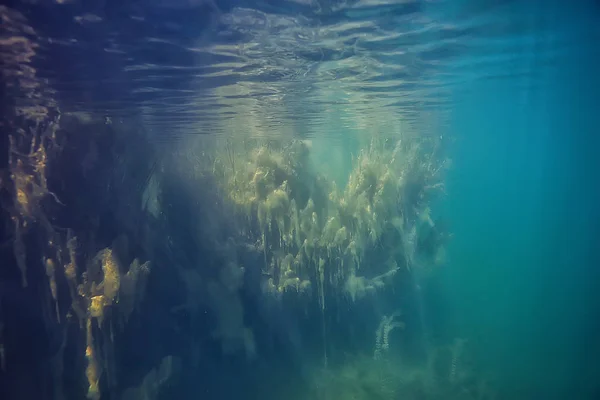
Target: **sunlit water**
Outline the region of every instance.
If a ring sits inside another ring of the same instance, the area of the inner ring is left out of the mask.
[[[165,137],[187,134],[234,133],[240,129],[253,134],[338,135],[343,131],[376,131],[433,134],[445,123],[455,97],[468,89],[470,83],[480,80],[504,80],[524,93],[514,101],[527,104],[527,93],[548,82],[539,82],[544,70],[554,68],[558,60],[567,57],[578,39],[561,21],[560,9],[553,3],[502,1],[275,1],[271,2],[169,1],[157,1],[87,7],[69,3],[33,2],[23,24],[34,29],[24,34],[34,47],[35,78],[67,112],[93,112],[101,116],[140,115],[148,128]]]

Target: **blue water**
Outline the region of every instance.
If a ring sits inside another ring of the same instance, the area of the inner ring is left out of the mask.
[[[150,370],[171,354],[180,360],[162,379],[160,370],[148,380],[167,384],[149,398],[271,398],[368,399],[600,399],[600,302],[597,295],[600,273],[599,105],[600,101],[600,4],[594,0],[573,2],[488,0],[352,1],[295,0],[283,1],[188,0],[108,1],[16,1],[1,9],[4,23],[0,51],[7,109],[45,105],[44,124],[58,113],[94,137],[125,132],[115,151],[99,139],[94,158],[105,164],[104,175],[119,170],[119,181],[106,180],[92,166],[50,178],[50,187],[74,214],[65,220],[63,210],[48,218],[64,238],[68,228],[110,245],[121,230],[130,232],[130,251],[142,254],[154,265],[142,309],[116,337],[115,355],[103,354],[102,399],[121,398],[126,389],[139,386]],[[431,203],[431,214],[442,219],[451,236],[443,265],[426,277],[417,275],[368,303],[336,301],[327,312],[311,314],[313,304],[285,300],[274,304],[233,284],[231,308],[219,308],[226,302],[209,285],[232,252],[245,267],[243,288],[252,286],[251,265],[262,265],[262,254],[228,248],[237,223],[201,211],[221,202],[211,179],[190,173],[210,159],[214,143],[199,137],[236,141],[243,137],[311,143],[310,165],[343,188],[359,152],[374,137],[392,140],[435,139],[453,163],[444,177],[445,195]],[[392,357],[381,364],[371,356],[373,335],[381,316],[392,316],[401,303],[405,327],[390,331]],[[76,349],[64,358],[65,372],[48,398],[59,398],[57,386],[74,398],[87,383]],[[254,331],[233,354],[219,340],[219,315],[227,324],[243,319]],[[138,197],[154,178],[160,180],[165,212],[137,218]],[[422,365],[436,347],[445,381],[413,384],[410,366]],[[42,377],[28,371],[26,361],[0,380],[7,399],[27,398],[19,382]],[[197,296],[181,307],[186,286],[199,280]],[[9,282],[3,290],[11,308],[19,296]],[[14,47],[7,38],[24,36],[31,47]],[[465,359],[448,352],[464,339]],[[81,258],[91,259],[98,248],[81,246]],[[68,339],[80,345],[86,341],[71,328]],[[454,362],[471,375],[455,379]],[[471,390],[480,382],[490,386],[477,397]],[[97,223],[88,224],[86,218],[98,212]],[[387,390],[393,379],[403,390]],[[87,188],[78,203],[77,187]],[[130,179],[128,172],[149,169]],[[339,389],[355,382],[356,391]],[[24,48],[32,51],[28,57],[19,57]],[[78,152],[75,144],[61,150]]]
[[[522,94],[539,85],[540,73],[567,56],[578,39],[563,25],[556,25],[553,20],[577,18],[576,14],[563,10],[539,12],[537,2],[484,2],[475,6],[467,2],[424,1],[392,2],[187,2],[183,1],[95,5],[84,7],[75,2],[58,7],[43,6],[30,11],[46,66],[39,66],[38,76],[48,79],[72,110],[143,114],[147,125],[185,133],[216,133],[231,130],[221,122],[244,112],[264,114],[263,120],[251,121],[259,129],[290,127],[302,135],[337,134],[328,127],[334,123],[321,112],[328,109],[350,131],[356,129],[356,114],[377,112],[383,120],[402,119],[405,131],[414,124],[425,125],[420,131],[437,129],[430,120],[445,121],[443,114],[448,111],[454,95],[468,87],[469,82],[488,79],[507,79],[511,84],[524,85]]]
[[[467,90],[453,99],[453,121],[447,128],[462,138],[455,144],[456,164],[451,178],[454,193],[443,206],[452,216],[457,234],[453,249],[453,268],[445,273],[461,328],[478,332],[483,361],[501,371],[508,384],[522,387],[530,398],[591,398],[588,380],[599,373],[591,355],[597,354],[598,310],[595,285],[597,281],[598,190],[594,176],[598,169],[597,158],[594,154],[598,141],[595,112],[600,82],[593,66],[599,54],[592,43],[599,34],[594,22],[598,12],[581,4],[579,8],[565,8],[553,5],[540,17],[548,31],[538,31],[536,26],[531,26],[533,44],[522,41],[521,48],[513,53],[521,60],[507,67],[505,79],[473,82],[466,85]],[[540,61],[538,52],[553,49],[551,37],[558,30],[575,41],[551,63]],[[511,76],[512,71],[528,67],[531,76]],[[533,19],[537,9],[533,6],[520,9]]]

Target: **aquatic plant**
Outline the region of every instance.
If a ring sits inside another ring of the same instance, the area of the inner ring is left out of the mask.
[[[232,142],[227,142],[225,157],[217,158],[214,169],[220,181],[224,196],[233,204],[238,213],[240,226],[247,236],[256,238],[264,254],[264,272],[268,279],[265,288],[274,294],[289,290],[300,291],[313,286],[323,299],[322,289],[327,285],[340,292],[346,291],[348,296],[354,300],[385,285],[393,274],[402,268],[409,269],[413,266],[421,221],[434,226],[428,206],[428,195],[431,190],[441,189],[439,172],[442,167],[435,165],[431,159],[424,162],[419,152],[420,143],[404,143],[400,141],[391,149],[374,140],[369,148],[361,150],[350,173],[346,187],[341,191],[311,168],[309,157],[310,149],[302,140],[276,146],[259,146],[251,150],[234,148]],[[376,247],[379,254],[375,263],[372,254]]]
[[[401,311],[397,311],[392,314],[388,316],[383,316],[376,332],[374,359],[380,359],[389,349],[389,335],[391,331],[397,328],[404,329],[406,325],[403,321],[398,321],[397,318],[401,316]]]
[[[24,304],[36,304],[35,309],[30,311],[39,322],[40,335],[48,335],[54,347],[40,351],[39,360],[32,358],[36,364],[44,364],[43,379],[56,398],[64,398],[69,391],[70,398],[100,398],[108,388],[114,387],[116,365],[114,351],[116,332],[122,331],[133,313],[139,311],[150,269],[148,262],[142,263],[136,259],[127,267],[133,258],[129,251],[121,251],[119,228],[107,230],[108,235],[99,234],[99,226],[110,224],[118,210],[105,211],[112,204],[107,200],[113,193],[123,193],[132,198],[138,195],[132,189],[131,161],[110,167],[106,164],[90,162],[84,165],[86,149],[96,149],[98,136],[105,132],[104,143],[118,142],[117,134],[100,123],[88,134],[80,135],[81,124],[51,109],[40,110],[34,117],[26,113],[20,116],[23,128],[17,126],[10,135],[6,171],[1,171],[0,194],[3,221],[10,221],[11,229],[6,233],[12,246],[12,255],[7,257],[1,284],[13,285],[14,268],[19,272],[20,281],[14,295]],[[18,352],[31,345],[22,335],[13,334],[10,339],[8,360],[14,360]],[[8,317],[6,323],[13,332],[28,331],[32,328],[18,319]],[[81,383],[65,389],[63,385],[64,374],[68,374]],[[16,364],[6,363],[2,353],[0,360],[4,371],[14,374]],[[141,212],[129,209],[129,217],[123,218],[122,223]],[[114,156],[114,148],[109,147],[103,156],[110,158]],[[66,357],[73,361],[68,366],[63,363]],[[4,349],[4,337],[0,337],[0,348]],[[133,236],[130,231],[120,236]],[[43,344],[48,338],[39,337]],[[119,179],[114,179],[118,169]],[[65,151],[65,143],[71,146]]]
[[[376,138],[355,157],[345,186],[339,188],[313,167],[310,144],[301,140],[242,140],[202,138],[198,148],[212,156],[200,159],[188,156],[193,174],[204,180],[211,176],[219,189],[219,204],[202,220],[213,219],[215,214],[230,222],[237,234],[230,237],[235,247],[251,249],[260,255],[260,288],[262,295],[287,304],[305,304],[320,321],[323,363],[327,364],[331,345],[326,336],[339,334],[348,328],[334,322],[327,315],[328,310],[346,302],[350,308],[356,302],[373,300],[377,294],[391,290],[415,271],[428,269],[433,258],[428,253],[437,251],[442,241],[431,240],[436,246],[421,246],[422,236],[437,234],[429,206],[434,194],[443,190],[442,175],[446,162],[431,155],[427,141],[381,141]],[[239,316],[237,324],[229,324],[229,333],[221,332],[216,335],[224,344],[233,340],[242,342],[250,331]],[[216,304],[226,304],[225,298],[234,302],[240,291],[253,289],[240,287],[235,291],[229,291],[218,284],[209,291]],[[378,337],[387,344],[389,332],[401,323],[393,321]],[[222,234],[205,229],[202,235],[211,241]],[[226,309],[211,305],[217,316]],[[228,270],[228,262],[221,262],[217,269]],[[235,255],[229,262],[240,265]],[[241,315],[237,312],[228,315]]]
[[[82,140],[91,155],[81,154],[78,160],[85,164],[81,179],[94,187],[93,195],[63,193],[53,194],[48,188],[45,176],[53,166],[50,150],[53,143],[50,129],[43,140],[15,143],[10,192],[15,236],[13,252],[25,285],[28,266],[36,264],[26,257],[32,230],[42,231],[38,243],[47,286],[46,303],[53,305],[49,319],[79,325],[80,341],[70,349],[81,359],[79,372],[89,398],[105,397],[116,385],[115,338],[131,327],[130,321],[140,310],[148,277],[159,268],[162,277],[176,277],[182,295],[168,312],[173,318],[189,318],[189,325],[195,328],[205,319],[211,322],[206,336],[189,338],[190,348],[202,346],[203,341],[220,343],[220,356],[253,359],[267,339],[257,336],[256,321],[248,320],[249,295],[261,297],[253,301],[278,303],[283,314],[295,317],[306,314],[312,323],[319,318],[323,358],[326,365],[336,334],[348,328],[331,318],[331,311],[343,304],[351,313],[354,303],[373,300],[377,294],[392,290],[399,280],[423,266],[420,257],[430,249],[420,245],[424,233],[430,234],[435,223],[429,211],[430,194],[441,189],[439,168],[419,142],[399,142],[394,148],[375,140],[359,152],[348,175],[347,184],[339,188],[312,167],[310,145],[303,141],[216,141],[214,151],[185,163],[190,175],[164,173],[164,166],[140,165],[141,184],[130,176],[131,162]],[[78,226],[56,229],[47,217],[47,203],[60,208],[63,202],[83,216]],[[389,332],[401,325],[392,315],[376,334],[382,351],[389,346]],[[169,191],[168,180],[185,180],[190,176],[203,177],[189,180],[189,192]],[[258,266],[260,284],[256,294],[250,278]],[[97,162],[98,153],[111,157],[115,165]],[[189,225],[181,224],[176,209],[179,204],[188,204],[180,213]],[[207,193],[213,186],[200,185],[209,181],[215,182],[218,191]],[[108,227],[105,218],[114,218],[120,222]],[[195,355],[189,364],[201,363],[201,356]],[[364,393],[374,392],[370,385],[364,386]],[[173,206],[175,197],[184,200]],[[130,247],[126,238],[136,240]]]

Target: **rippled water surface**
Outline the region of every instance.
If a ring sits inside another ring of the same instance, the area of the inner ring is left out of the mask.
[[[501,79],[529,90],[535,89],[540,72],[568,54],[575,38],[557,28],[556,19],[564,17],[553,4],[530,6],[527,2],[491,0],[477,2],[430,0],[387,0],[339,1],[310,0],[225,2],[214,0],[155,0],[144,2],[92,2],[85,6],[67,2],[31,1],[18,19],[4,10],[6,26],[25,41],[14,43],[4,39],[3,53],[25,46],[29,53],[26,61],[34,70],[27,74],[43,94],[35,97],[61,104],[63,112],[84,112],[116,118],[120,115],[141,115],[148,127],[161,134],[174,135],[190,133],[234,133],[242,129],[256,135],[279,133],[312,135],[342,128],[398,131],[431,130],[444,121],[450,102],[474,80]]]

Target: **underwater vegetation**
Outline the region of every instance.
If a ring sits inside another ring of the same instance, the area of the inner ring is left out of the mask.
[[[459,339],[447,346],[438,348],[430,356],[427,363],[419,367],[408,366],[397,360],[384,360],[367,357],[357,357],[333,369],[317,369],[311,383],[311,398],[327,400],[332,399],[406,399],[410,400],[425,399],[493,399],[498,398],[491,381],[476,378],[472,366],[467,363],[468,357],[464,352],[464,341]],[[463,366],[457,367],[460,362]]]
[[[16,365],[22,368],[28,364],[22,361],[34,356],[34,361],[55,371],[57,383],[52,392],[57,398],[61,397],[64,362],[62,358],[67,350],[80,352],[81,357],[76,366],[85,378],[80,387],[85,386],[86,397],[94,399],[100,398],[100,379],[110,380],[110,374],[105,372],[113,356],[114,330],[122,329],[143,298],[145,282],[150,270],[149,262],[141,263],[137,258],[128,260],[129,245],[126,236],[118,235],[103,249],[99,232],[93,230],[101,225],[93,211],[86,213],[87,217],[75,222],[72,218],[68,227],[61,224],[69,219],[69,213],[77,213],[80,206],[91,205],[91,198],[82,193],[69,195],[61,188],[61,199],[49,189],[49,180],[55,183],[63,177],[50,176],[47,167],[60,168],[60,156],[67,141],[65,130],[60,130],[57,117],[53,122],[30,126],[30,131],[20,130],[9,137],[8,167],[2,183],[3,214],[5,243],[2,256],[7,262],[3,267],[1,301],[4,332],[1,337],[8,343],[3,345],[2,360],[3,372],[8,372]],[[21,348],[18,327],[24,320],[25,337],[40,336],[40,344],[29,349],[31,354]],[[24,309],[28,315],[21,317],[14,313],[24,306],[18,302],[32,303]],[[71,336],[71,329],[78,330],[79,340],[75,341]],[[76,173],[85,174],[87,169],[83,168]],[[37,326],[40,330],[34,333],[30,330]],[[46,335],[53,340],[46,344]],[[76,235],[78,231],[87,233],[80,236]]]
[[[227,240],[244,243],[244,251],[253,254],[253,265],[242,265],[241,256],[221,270],[220,281],[225,287],[249,290],[247,281],[245,287],[227,284],[241,272],[251,274],[250,268],[257,270],[259,278],[255,290],[265,302],[278,304],[287,317],[294,314],[294,320],[312,332],[313,341],[303,345],[315,347],[301,398],[340,399],[454,398],[459,399],[492,399],[495,394],[489,382],[475,379],[462,338],[442,347],[425,343],[425,355],[417,362],[406,360],[402,351],[391,351],[391,337],[395,331],[397,341],[407,327],[397,292],[419,280],[427,279],[443,261],[443,248],[449,234],[439,230],[431,214],[430,206],[436,197],[444,193],[443,175],[450,162],[436,154],[436,144],[426,140],[396,141],[372,139],[354,160],[345,187],[341,189],[314,169],[310,158],[311,144],[301,140],[260,142],[252,139],[246,141],[218,140],[208,143],[209,139],[201,139],[196,153],[209,147],[214,154],[200,162],[194,157],[178,154],[179,159],[192,159],[194,167],[186,179],[192,180],[209,175],[226,207],[235,234]],[[253,328],[241,320],[242,312],[237,312],[241,322],[232,325],[246,338]],[[246,354],[254,354],[261,346],[245,340]],[[344,339],[363,329],[361,340],[349,342]],[[219,338],[226,342],[236,335],[230,333]],[[394,299],[385,307],[380,304],[390,296]],[[293,396],[285,391],[279,395]]]
[[[276,147],[272,145],[238,152],[230,141],[227,146],[227,157],[218,157],[213,168],[224,197],[233,205],[241,234],[263,254],[263,291],[274,296],[290,293],[300,296],[309,293],[317,298],[321,307],[326,307],[326,298],[344,297],[353,302],[376,292],[392,282],[397,272],[434,266],[441,248],[441,234],[435,246],[431,246],[424,240],[436,227],[429,208],[430,200],[443,189],[442,173],[447,161],[433,158],[423,159],[420,153],[424,143],[398,141],[394,146],[380,144],[374,139],[368,148],[360,150],[345,188],[339,189],[312,169],[309,158],[310,148],[304,141],[296,141]]]
[[[103,118],[65,114],[13,136],[2,188],[4,234],[2,281],[0,350],[4,398],[144,399],[193,398],[204,392],[217,397],[267,398],[370,399],[427,398],[494,399],[493,384],[475,375],[467,341],[441,342],[432,339],[419,308],[419,289],[444,264],[443,250],[449,236],[432,211],[433,203],[444,191],[444,173],[449,164],[435,139],[385,140],[374,137],[356,152],[344,186],[339,187],[313,166],[310,142],[293,139],[267,140],[202,137],[159,154],[135,123],[107,124]],[[27,379],[42,379],[46,384],[36,389],[25,383]],[[231,387],[230,376],[238,376],[240,387]],[[27,319],[15,312],[17,303],[27,314]]]
[[[233,374],[239,375],[246,398],[293,396],[325,399],[424,398],[488,399],[492,391],[471,376],[462,340],[452,345],[430,343],[416,306],[416,282],[424,282],[444,262],[443,249],[448,237],[431,212],[432,201],[444,191],[444,172],[449,165],[437,142],[429,139],[393,141],[373,138],[355,156],[344,187],[339,187],[313,167],[310,142],[298,140],[272,140],[203,138],[159,157],[143,132],[131,124],[107,124],[105,120],[66,114],[11,139],[10,156],[2,191],[6,243],[3,256],[13,261],[4,270],[2,302],[2,379],[8,398],[33,392],[17,376],[43,376],[47,385],[37,390],[53,398],[130,399],[195,398],[199,392],[219,393],[214,396],[240,396],[225,382]],[[17,317],[10,307],[18,296],[37,305],[43,339],[34,351],[27,338],[32,327]],[[128,143],[136,142],[144,157],[130,153]],[[268,384],[276,370],[285,384]],[[415,358],[412,347],[425,349]]]
[[[305,140],[205,137],[157,148],[135,120],[114,122],[103,117],[48,109],[42,113],[20,113],[7,122],[8,151],[2,175],[2,257],[0,309],[0,386],[4,398],[109,399],[193,398],[209,393],[208,397],[358,399],[435,398],[488,399],[493,391],[472,376],[465,346],[434,342],[429,336],[419,305],[421,294],[418,289],[444,262],[444,247],[449,237],[433,211],[435,199],[444,193],[444,172],[450,165],[438,140],[430,138],[393,139],[373,137],[357,150],[344,185],[339,186],[314,166],[311,144]],[[233,388],[229,377],[236,376],[240,384]],[[36,387],[26,383],[33,379],[45,383]]]

